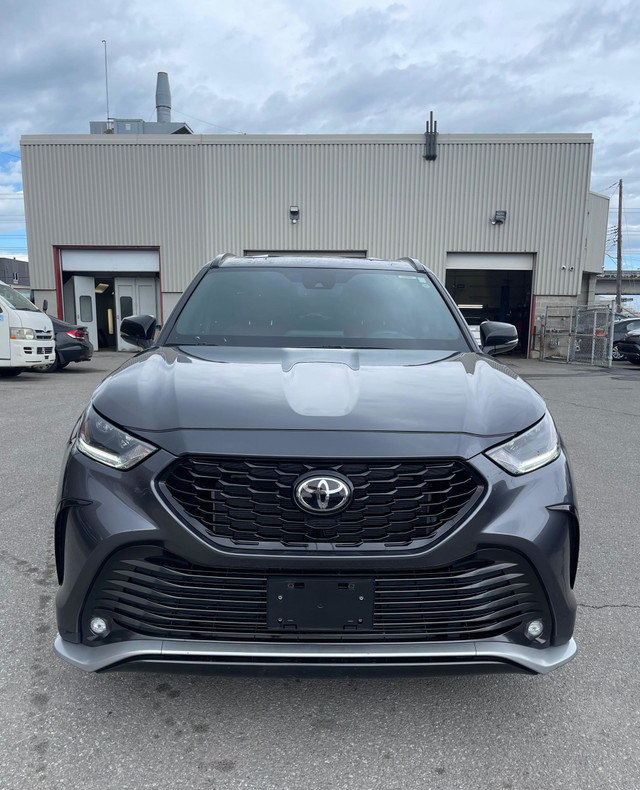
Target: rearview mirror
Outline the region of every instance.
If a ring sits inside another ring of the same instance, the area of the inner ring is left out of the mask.
[[[46,298],[43,302],[42,310],[45,314],[47,312],[48,308],[48,301]]]
[[[518,332],[515,326],[507,323],[492,321],[485,321],[480,325],[481,345],[483,353],[490,355],[495,355],[509,352],[515,348],[518,344]]]
[[[128,317],[122,320],[120,327],[120,335],[123,340],[127,342],[145,349],[153,345],[156,328],[156,320],[154,316],[146,315],[138,315]]]

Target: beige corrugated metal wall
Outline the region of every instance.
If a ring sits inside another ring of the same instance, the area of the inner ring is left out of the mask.
[[[535,293],[577,295],[587,254],[585,242],[592,144],[591,135],[439,135],[437,161],[425,162],[423,135],[227,136],[27,136],[21,141],[30,270],[35,289],[54,289],[53,248],[57,246],[156,246],[160,248],[163,292],[181,292],[201,265],[220,251],[242,252],[246,249],[365,250],[373,257],[417,256],[444,278],[447,252],[536,252]],[[490,219],[499,208],[508,211],[505,225],[492,225]],[[300,221],[294,225],[288,217],[290,205],[300,206]],[[590,235],[599,246],[598,229],[592,224]]]

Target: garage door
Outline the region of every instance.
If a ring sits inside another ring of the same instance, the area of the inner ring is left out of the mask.
[[[533,270],[534,255],[525,253],[521,254],[491,253],[447,253],[446,268],[451,269],[492,270]]]
[[[62,271],[82,273],[125,272],[131,273],[159,272],[159,252],[155,250],[61,250]]]

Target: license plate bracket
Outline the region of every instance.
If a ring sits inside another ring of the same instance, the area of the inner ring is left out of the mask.
[[[373,630],[374,583],[372,579],[318,578],[311,577],[272,577],[267,580],[267,625],[270,630],[298,632],[331,632],[335,633],[369,631]]]

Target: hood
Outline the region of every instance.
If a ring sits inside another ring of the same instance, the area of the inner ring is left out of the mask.
[[[34,311],[20,310],[13,307],[9,306],[13,313],[12,326],[14,321],[18,322],[23,327],[35,330],[48,331],[53,331],[52,321],[45,313],[38,311]]]
[[[22,320],[25,326],[29,326],[34,329],[43,330],[49,330],[53,331],[53,324],[51,318],[44,313],[40,312],[34,313],[30,312],[28,313],[21,311]]]
[[[485,437],[500,437],[522,431],[542,417],[546,409],[542,398],[510,369],[482,355],[474,353],[380,350],[249,349],[209,347],[170,348],[165,346],[134,357],[104,381],[94,395],[93,406],[108,419],[135,432],[173,432],[180,430],[285,430],[461,434]]]

